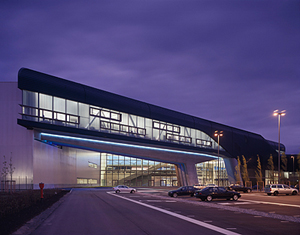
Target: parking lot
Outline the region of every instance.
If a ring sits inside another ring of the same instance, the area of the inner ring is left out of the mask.
[[[265,193],[261,192],[241,193],[241,198],[237,201],[229,201],[220,199],[216,199],[210,202],[204,202],[194,197],[187,196],[183,196],[176,198],[168,197],[168,191],[175,189],[175,188],[168,189],[164,188],[148,189],[150,188],[141,188],[137,190],[140,192],[150,194],[159,198],[171,198],[175,200],[182,201],[189,203],[201,203],[207,206],[221,206],[234,208],[245,209],[244,212],[248,211],[253,213],[258,212],[268,213],[274,215],[290,216],[300,220],[300,194],[296,195],[289,195],[269,196]]]
[[[167,196],[170,188],[137,188],[137,193],[116,193],[110,188],[88,188],[84,189],[73,189],[71,193],[64,197],[60,205],[52,212],[45,215],[32,221],[15,234],[46,234],[100,234],[120,234],[183,234],[187,232],[194,234],[222,234],[233,235],[242,234],[246,235],[257,234],[279,234],[300,235],[300,196],[268,196],[261,192],[243,193],[239,201],[225,200],[202,201],[194,197],[184,196],[175,198]],[[31,226],[36,223],[35,227]]]

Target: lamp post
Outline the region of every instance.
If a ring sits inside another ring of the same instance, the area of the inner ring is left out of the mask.
[[[220,183],[219,184],[220,180],[220,165],[219,150],[219,137],[222,137],[223,135],[223,131],[220,131],[216,130],[214,134],[215,137],[218,137],[218,187]]]
[[[293,175],[292,173],[293,177],[293,182],[294,180],[294,156],[291,156],[291,157],[293,160]]]
[[[280,112],[278,111],[280,110],[275,110],[273,113],[274,116],[278,116],[278,183],[280,183],[280,118],[281,116],[285,116],[285,114],[286,110],[284,110]]]

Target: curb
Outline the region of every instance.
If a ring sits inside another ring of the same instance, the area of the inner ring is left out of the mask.
[[[66,197],[67,197],[71,194],[72,190],[70,190],[70,192],[63,196],[60,200],[55,203],[50,207],[38,215],[27,222],[21,227],[16,231],[11,234],[13,235],[29,235],[41,225],[57,208],[65,201]]]

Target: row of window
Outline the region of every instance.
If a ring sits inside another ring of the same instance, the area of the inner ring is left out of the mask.
[[[171,134],[167,133],[166,136],[166,138],[167,140],[176,141],[183,143],[190,143],[192,142],[192,138],[190,137],[186,137],[184,136]]]
[[[78,116],[48,110],[30,107],[26,106],[22,106],[23,112],[21,113],[34,117],[40,117],[44,120],[54,120],[76,124],[79,124],[80,117]],[[144,128],[134,127],[126,125],[104,121],[100,121],[100,125],[102,129],[112,130],[125,133],[135,134],[145,136],[146,134],[146,129]],[[108,118],[114,120],[121,120],[121,114],[93,108],[90,108],[90,112],[95,116]],[[179,131],[180,133],[180,127],[155,121],[153,121],[153,127],[157,129],[176,132]],[[174,134],[168,133],[166,135],[166,139],[172,141],[177,141],[181,143],[192,143],[192,139],[193,138]],[[209,141],[200,139],[196,139],[196,144],[202,146],[211,147],[213,142]]]
[[[212,147],[212,142],[207,140],[197,139],[196,140],[196,145],[204,146],[211,147]]]
[[[97,184],[98,183],[97,179],[93,179],[81,178],[77,178],[77,184]]]
[[[79,116],[77,116],[69,114],[42,109],[31,107],[26,106],[22,105],[22,114],[28,116],[35,117],[39,117],[44,119],[45,120],[54,120],[71,123],[75,124],[79,124]]]
[[[23,101],[24,105],[22,105],[23,110],[22,114],[31,117],[38,117],[38,121],[56,121],[55,124],[64,125],[65,122],[74,125],[81,125],[80,127],[90,128],[95,128],[99,131],[105,130],[115,131],[119,133],[134,134],[142,137],[146,137],[146,128],[138,127],[134,124],[132,125],[119,123],[126,117],[126,114],[111,110],[98,107],[90,107],[90,105],[85,104],[39,93],[36,93],[27,91],[23,91]],[[161,134],[155,134],[158,133],[154,129],[166,132],[165,137],[165,141],[173,141],[179,143],[192,144],[192,138],[185,134],[181,133],[182,129],[179,125],[158,121],[150,120],[152,121],[153,135],[158,135],[157,139],[161,139]],[[212,141],[200,139],[195,139],[196,143],[194,144],[197,146],[212,148]],[[96,118],[98,122],[95,127],[91,125]],[[147,119],[142,118],[139,122],[143,123]],[[90,123],[89,121],[89,117],[95,117]],[[102,119],[109,119],[106,121],[100,119]],[[100,125],[100,130],[99,129],[99,123]]]
[[[156,129],[163,130],[171,132],[180,133],[180,127],[175,125],[164,123],[156,121],[153,121],[153,128]]]
[[[145,136],[146,134],[146,129],[137,127],[134,127],[126,125],[115,123],[108,122],[104,121],[100,121],[100,127],[103,129],[112,130],[127,133],[141,135]]]
[[[117,121],[121,121],[122,116],[121,115],[120,113],[112,112],[107,110],[95,108],[94,107],[90,107],[90,115],[93,116],[109,119]]]

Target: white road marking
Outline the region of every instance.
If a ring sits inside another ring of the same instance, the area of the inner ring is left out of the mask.
[[[256,203],[267,204],[277,205],[284,206],[295,207],[300,208],[300,205],[285,204],[281,203],[270,202],[260,201],[254,201],[250,200],[240,199],[242,201],[252,202]]]
[[[143,201],[150,202],[163,202],[163,200],[145,200]]]
[[[223,205],[237,205],[250,204],[254,204],[251,202],[226,202],[222,203],[218,203],[218,204]]]
[[[131,202],[147,207],[161,212],[172,216],[195,224],[220,233],[228,235],[237,235],[239,234],[213,225],[208,224],[204,222],[199,221],[189,217],[174,213],[174,212],[167,211],[167,210],[152,206],[152,205],[147,204],[137,201],[124,197],[114,194],[110,194],[112,195]]]

